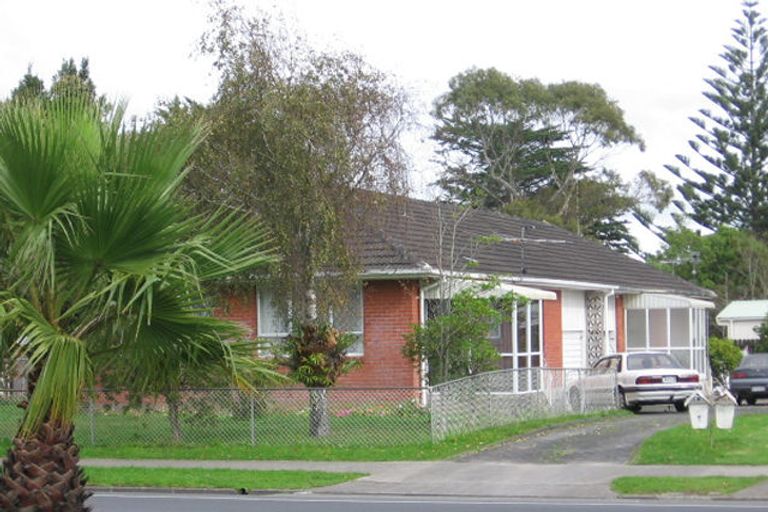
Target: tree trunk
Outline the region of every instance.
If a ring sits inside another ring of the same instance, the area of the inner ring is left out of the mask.
[[[79,466],[79,448],[74,442],[73,434],[75,426],[63,427],[50,423],[45,423],[31,439],[15,438],[3,464],[3,474],[0,480],[0,510],[7,512],[78,512],[91,510],[85,506],[85,502],[91,494],[85,488],[86,479],[82,470]]]
[[[330,435],[330,422],[328,410],[328,406],[327,389],[323,388],[313,388],[309,390],[310,392],[310,437],[324,437]]]
[[[173,443],[180,443],[182,440],[182,433],[180,417],[180,403],[178,395],[174,394],[169,394],[165,396],[168,407],[169,420],[171,428]]]

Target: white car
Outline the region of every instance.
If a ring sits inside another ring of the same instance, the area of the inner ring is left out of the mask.
[[[593,366],[593,372],[579,383],[580,393],[589,394],[594,391],[611,385],[615,371],[616,396],[621,407],[637,412],[644,405],[671,404],[680,412],[685,410],[685,400],[696,391],[701,389],[701,376],[697,371],[683,367],[676,358],[665,352],[648,351],[642,352],[619,353],[602,357]]]
[[[639,410],[643,405],[666,404],[673,404],[678,412],[686,409],[684,402],[694,392],[701,389],[701,376],[697,371],[683,367],[676,358],[665,352],[634,352],[617,354],[605,357],[598,361],[595,366],[602,364],[617,368],[617,389],[619,402],[622,406],[631,410]]]

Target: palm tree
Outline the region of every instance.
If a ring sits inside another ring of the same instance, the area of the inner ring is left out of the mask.
[[[0,209],[2,238],[0,266],[6,287],[0,296],[0,321],[14,324],[21,332],[13,347],[15,357],[25,360],[30,393],[23,420],[4,462],[0,491],[0,510],[83,511],[88,494],[73,437],[73,422],[84,387],[93,383],[95,361],[124,360],[149,369],[143,379],[148,382],[160,375],[159,359],[180,362],[170,368],[186,367],[207,358],[223,363],[233,380],[241,381],[237,357],[226,340],[240,334],[233,324],[210,316],[203,294],[205,284],[260,265],[272,259],[265,233],[258,221],[224,209],[204,217],[194,214],[178,193],[186,161],[203,136],[200,127],[166,129],[160,126],[124,128],[122,106],[107,114],[87,98],[71,96],[42,102],[13,102],[0,107]]]

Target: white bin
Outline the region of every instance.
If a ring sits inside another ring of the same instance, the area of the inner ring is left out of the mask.
[[[688,406],[688,410],[690,418],[691,425],[693,429],[705,429],[708,427],[709,419],[709,404],[705,403],[696,403]]]

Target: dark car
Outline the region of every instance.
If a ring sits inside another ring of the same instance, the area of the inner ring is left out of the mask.
[[[730,377],[730,390],[732,394],[737,400],[740,406],[744,400],[750,405],[755,405],[757,398],[768,398],[768,353],[758,353],[745,355],[738,368],[733,371]]]

